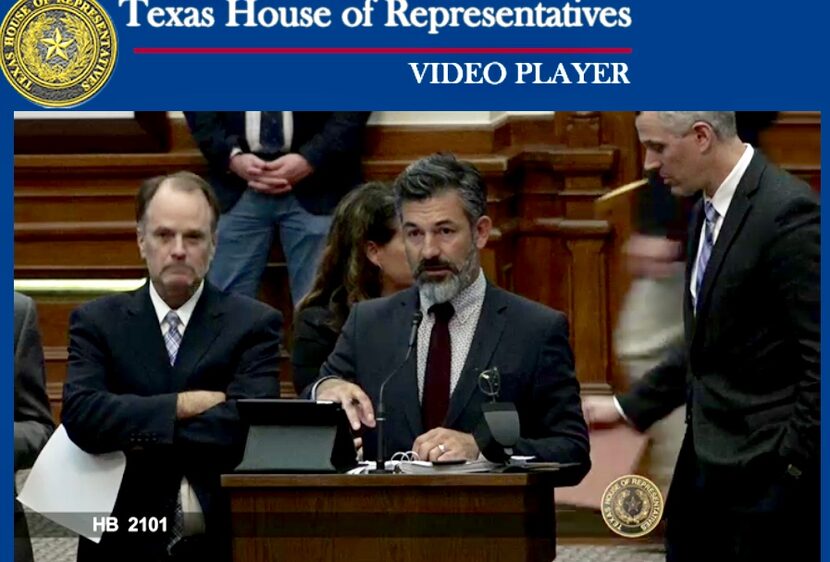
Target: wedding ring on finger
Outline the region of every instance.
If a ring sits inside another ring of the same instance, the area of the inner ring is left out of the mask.
[[[447,449],[445,445],[444,444],[440,444],[439,443],[438,448],[441,454],[443,454],[447,452]]]

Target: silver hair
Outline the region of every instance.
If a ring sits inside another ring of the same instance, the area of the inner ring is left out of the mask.
[[[737,135],[735,111],[658,111],[657,114],[662,123],[666,125],[673,133],[680,135],[688,133],[696,122],[704,122],[710,125],[716,134],[720,139],[731,139]]]
[[[400,217],[403,203],[411,201],[423,201],[454,189],[461,199],[466,216],[472,227],[485,214],[487,189],[483,179],[478,169],[470,163],[456,158],[452,153],[436,153],[411,163],[396,179],[394,185],[396,196],[396,208]]]

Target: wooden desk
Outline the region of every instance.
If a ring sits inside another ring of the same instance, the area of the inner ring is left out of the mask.
[[[395,475],[225,475],[221,479],[231,498],[234,562],[421,562],[499,561],[550,562],[555,557],[555,519],[551,476],[542,474]]]

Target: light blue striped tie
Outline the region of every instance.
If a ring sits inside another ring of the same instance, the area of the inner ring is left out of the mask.
[[[171,310],[165,315],[165,320],[168,325],[168,330],[164,337],[164,341],[169,357],[171,366],[175,364],[176,357],[181,343],[182,337],[179,331],[178,326],[182,323],[176,312]]]
[[[702,283],[714,243],[714,229],[718,214],[714,207],[710,201],[704,201],[705,222],[703,243],[699,252],[696,276],[696,296],[695,309],[697,310],[701,301],[701,293]]]

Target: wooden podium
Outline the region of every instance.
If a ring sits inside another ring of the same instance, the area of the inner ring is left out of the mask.
[[[511,562],[549,562],[555,558],[555,516],[553,496],[553,474],[375,475],[255,475],[224,475],[221,482],[230,495],[232,518],[233,555],[235,562],[336,562],[458,562],[464,560]]]

